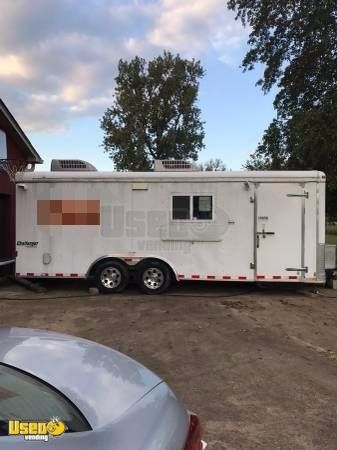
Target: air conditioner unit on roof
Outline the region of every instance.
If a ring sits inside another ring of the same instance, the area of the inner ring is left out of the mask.
[[[197,165],[191,162],[183,160],[177,160],[171,159],[173,160],[155,160],[154,163],[154,171],[157,172],[162,172],[173,171],[177,172],[184,171],[182,172],[189,171],[199,171],[199,169]]]
[[[81,160],[69,159],[55,159],[51,161],[51,170],[52,172],[67,171],[71,171],[75,172],[79,171],[90,172],[97,171],[97,169],[91,164],[86,161]]]

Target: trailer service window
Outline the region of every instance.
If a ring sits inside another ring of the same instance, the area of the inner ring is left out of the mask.
[[[177,195],[172,196],[172,216],[173,220],[213,220],[213,200],[212,196],[208,195],[197,195],[193,196]]]
[[[190,218],[190,196],[173,196],[173,220],[189,220]]]

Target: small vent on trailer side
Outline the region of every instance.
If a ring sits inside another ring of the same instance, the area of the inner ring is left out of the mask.
[[[51,163],[51,171],[53,172],[64,171],[79,171],[90,172],[97,171],[97,169],[91,164],[86,161],[80,160],[70,159],[58,160],[54,159]]]
[[[154,163],[154,170],[155,172],[176,171],[199,171],[199,170],[198,166],[191,162],[183,160],[155,160]]]

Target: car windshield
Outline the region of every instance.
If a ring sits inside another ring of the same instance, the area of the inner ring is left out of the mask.
[[[0,364],[0,436],[8,435],[8,424],[10,420],[35,421],[48,422],[53,418],[57,418],[65,423],[67,428],[67,432],[76,432],[87,431],[91,429],[87,421],[72,403],[56,390],[47,384],[30,375],[8,366]]]

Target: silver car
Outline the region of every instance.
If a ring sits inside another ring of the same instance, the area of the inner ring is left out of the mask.
[[[165,382],[143,366],[126,356],[105,346],[84,339],[46,331],[15,328],[0,328],[0,450],[17,450],[44,446],[40,441],[48,442],[47,449],[60,450],[201,450],[206,447],[201,438],[201,428],[198,418],[185,409]]]

